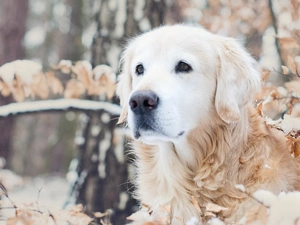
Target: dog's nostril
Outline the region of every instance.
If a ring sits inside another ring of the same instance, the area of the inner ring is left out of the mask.
[[[157,98],[153,99],[146,99],[143,104],[144,107],[148,108],[152,108],[156,106],[157,102]]]
[[[129,104],[131,108],[136,108],[138,105],[138,103],[134,100],[130,100]]]

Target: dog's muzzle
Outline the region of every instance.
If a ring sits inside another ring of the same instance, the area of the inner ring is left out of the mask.
[[[155,115],[154,115],[159,103],[159,98],[153,91],[147,90],[145,91],[138,91],[132,94],[131,99],[130,97],[129,104],[130,108],[134,115],[134,136],[137,140],[140,136],[140,133],[142,130],[147,131],[151,130],[154,131],[156,130]]]

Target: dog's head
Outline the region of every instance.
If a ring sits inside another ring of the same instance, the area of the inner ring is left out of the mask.
[[[211,123],[212,114],[217,114],[225,123],[235,123],[241,119],[241,111],[245,105],[251,101],[260,84],[260,75],[256,67],[256,63],[246,51],[233,39],[212,34],[201,28],[179,25],[161,27],[137,37],[130,42],[123,54],[122,61],[122,73],[119,77],[117,92],[120,98],[123,109],[119,122],[127,121],[133,137],[150,144],[163,140],[174,141],[187,133],[200,124]]]

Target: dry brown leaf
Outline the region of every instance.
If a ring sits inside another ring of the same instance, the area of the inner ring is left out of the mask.
[[[54,94],[62,94],[63,92],[63,86],[60,80],[56,77],[55,76],[54,72],[52,71],[47,73],[47,78],[48,84]]]
[[[6,224],[13,225],[42,225],[40,224],[49,225],[54,225],[53,220],[49,215],[45,213],[39,212],[34,208],[33,208],[29,205],[23,205],[22,207],[17,209],[16,215],[13,217],[8,218]]]
[[[76,74],[77,76],[77,80],[83,83],[84,87],[88,89],[92,82],[92,68],[90,63],[86,61],[79,61],[73,66],[72,67],[72,72]]]
[[[44,99],[48,98],[49,94],[49,87],[48,87],[46,78],[44,73],[42,72],[40,72],[40,73],[33,76],[31,84],[32,97],[34,97],[36,95],[40,96],[43,100]]]
[[[284,75],[288,75],[289,73],[289,68],[286,66],[282,65],[281,67]]]
[[[265,69],[263,70],[261,75],[262,79],[263,82],[267,81],[268,77],[269,79],[270,71]]]
[[[289,135],[287,137],[287,142],[290,147],[291,153],[295,158],[299,157],[300,155],[300,137],[296,138],[293,137]],[[300,135],[300,131],[298,131],[299,133]]]
[[[254,99],[257,100],[262,100],[269,96],[272,91],[276,91],[276,87],[272,86],[263,86],[260,91],[261,92],[257,93]]]
[[[73,206],[67,208],[69,209],[65,210],[61,210],[55,213],[53,213],[53,218],[54,216],[55,220],[67,221],[70,225],[88,225],[92,220],[91,218],[84,213],[83,212],[83,208],[82,204],[80,204]]]
[[[215,213],[222,211],[228,210],[228,208],[223,207],[213,203],[207,203],[206,207],[206,211],[211,212],[217,212]]]
[[[281,46],[283,47],[281,48],[290,49],[295,48],[299,48],[299,45],[296,40],[290,37],[285,37],[281,38],[278,38],[279,41]]]
[[[94,215],[95,218],[101,218],[106,216],[107,214],[108,213],[95,212]]]
[[[192,200],[192,202],[194,206],[199,213],[200,214],[202,214],[202,211],[197,200],[194,196],[191,196]]]
[[[10,87],[4,82],[2,81],[0,81],[0,88],[1,94],[5,97],[9,96],[11,93]]]
[[[22,87],[23,85],[23,84],[22,80],[18,74],[16,74],[15,77],[12,82],[13,90],[12,92],[13,94],[14,99],[18,102],[20,102],[24,100],[25,99],[25,95]]]
[[[289,55],[287,57],[287,65],[292,72],[294,74],[298,73],[297,72],[297,69],[295,61],[293,57]]]
[[[264,115],[263,110],[263,104],[261,101],[256,107],[257,111],[260,116],[263,116]]]
[[[294,93],[298,96],[300,97],[300,79],[296,79],[298,80],[289,81],[291,82],[286,82],[284,85],[287,89],[289,92],[293,92]]]
[[[206,211],[208,212],[205,212],[204,216],[207,217],[217,217],[215,216],[217,215],[212,212]]]
[[[67,98],[77,98],[81,95],[85,93],[85,86],[80,82],[74,79],[72,79],[67,82],[66,87],[64,93],[64,97]]]

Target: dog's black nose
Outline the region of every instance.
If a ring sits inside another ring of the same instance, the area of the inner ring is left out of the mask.
[[[131,110],[135,113],[140,114],[142,113],[151,111],[157,107],[159,99],[157,95],[152,91],[146,90],[148,91],[138,91],[134,93],[131,97],[129,101],[129,106],[130,104]]]

